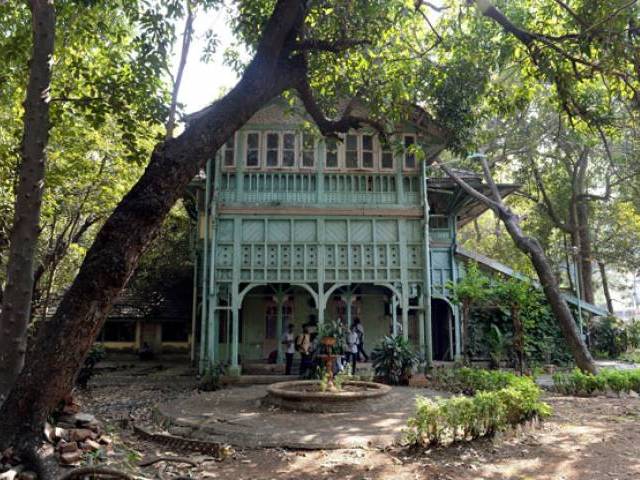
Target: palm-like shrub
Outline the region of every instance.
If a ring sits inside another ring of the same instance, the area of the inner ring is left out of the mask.
[[[377,377],[382,378],[387,383],[396,385],[409,375],[412,369],[418,362],[418,357],[408,340],[401,336],[386,336],[382,340],[374,349],[372,353],[372,364]]]

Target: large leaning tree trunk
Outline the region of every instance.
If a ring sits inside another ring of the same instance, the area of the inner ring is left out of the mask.
[[[444,163],[438,163],[441,169],[469,194],[489,207],[501,219],[514,242],[519,249],[529,256],[536,271],[545,296],[560,327],[566,341],[578,367],[585,372],[595,373],[597,369],[589,351],[579,331],[569,307],[560,290],[556,277],[543,249],[537,239],[524,234],[520,227],[518,216],[505,205],[491,174],[486,158],[482,155],[481,159],[485,178],[493,198],[489,198],[469,185]]]
[[[141,254],[157,232],[168,212],[206,161],[255,113],[269,101],[289,88],[297,90],[305,106],[323,133],[344,132],[362,125],[366,120],[351,114],[348,108],[337,121],[327,120],[314,100],[307,78],[307,51],[320,48],[334,53],[348,48],[353,44],[347,41],[333,47],[330,40],[305,42],[303,35],[306,2],[302,0],[279,0],[265,26],[254,56],[237,85],[225,96],[192,117],[190,123],[181,135],[158,144],[152,153],[149,165],[140,179],[105,222],[88,252],[76,278],[62,299],[53,317],[40,325],[33,341],[29,343],[25,366],[0,411],[0,448],[28,436],[38,435],[42,423],[71,389],[77,371],[103,325],[112,303],[130,278]]]
[[[34,278],[33,273],[34,257],[39,235],[39,227],[45,169],[46,148],[48,143],[50,125],[49,116],[49,95],[55,36],[55,10],[53,0],[29,0],[32,17],[32,53],[29,66],[29,75],[24,106],[23,135],[21,146],[21,162],[19,172],[13,222],[9,240],[10,245],[7,266],[7,278],[0,315],[0,403],[12,387],[24,364],[26,345],[26,336],[31,310],[31,302]]]

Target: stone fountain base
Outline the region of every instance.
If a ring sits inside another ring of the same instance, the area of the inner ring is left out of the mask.
[[[263,400],[264,404],[276,406],[283,409],[297,411],[323,413],[341,413],[363,411],[369,410],[371,404],[380,402],[391,390],[390,386],[374,382],[356,381],[345,381],[342,385],[342,389],[338,391],[321,391],[319,380],[306,380],[304,381],[295,381],[281,382],[270,385],[267,389],[267,395]]]

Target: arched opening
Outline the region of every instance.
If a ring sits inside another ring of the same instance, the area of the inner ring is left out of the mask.
[[[432,346],[433,350],[433,361],[452,361],[454,358],[454,334],[454,318],[452,309],[448,302],[442,299],[432,298],[431,303]]]
[[[301,332],[304,325],[315,322],[317,310],[315,306],[315,300],[310,291],[302,286],[282,283],[275,284],[251,285],[241,299],[239,318],[239,359],[241,363],[264,363],[273,362],[281,340],[278,336],[285,332],[288,325],[293,323],[295,334]],[[277,324],[280,315],[281,326]]]

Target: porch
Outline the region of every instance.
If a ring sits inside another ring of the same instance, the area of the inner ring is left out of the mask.
[[[229,365],[232,372],[254,375],[276,375],[284,373],[284,349],[280,340],[288,325],[293,325],[296,337],[306,326],[314,339],[319,323],[330,321],[340,321],[348,328],[358,318],[364,329],[364,349],[368,356],[384,336],[392,334],[405,336],[422,356],[426,356],[427,342],[433,347],[433,361],[452,361],[458,348],[456,340],[458,328],[453,309],[445,299],[433,298],[431,304],[431,332],[425,321],[425,311],[419,290],[405,292],[393,285],[366,283],[328,285],[319,290],[317,284],[266,283],[262,284],[240,284],[235,302],[231,293],[223,290],[218,296],[218,303],[213,309],[211,321],[204,325],[201,334],[206,346],[201,351],[201,370],[219,363]]]

